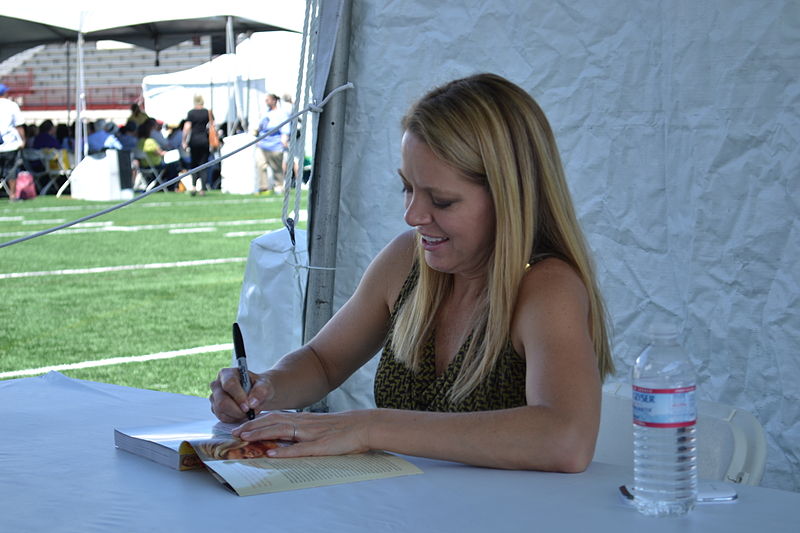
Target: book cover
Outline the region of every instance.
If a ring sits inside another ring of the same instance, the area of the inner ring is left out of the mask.
[[[240,496],[268,493],[423,473],[420,469],[402,458],[380,451],[338,456],[287,458],[271,458],[266,455],[268,450],[280,446],[291,446],[291,441],[268,441],[246,442],[232,436],[230,431],[238,425],[206,420],[162,426],[115,429],[115,444],[117,448],[143,457],[178,470],[206,467],[217,480]]]

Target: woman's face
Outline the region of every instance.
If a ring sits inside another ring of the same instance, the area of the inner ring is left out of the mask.
[[[416,229],[420,237],[427,265],[438,271],[469,276],[483,276],[494,245],[495,216],[492,199],[486,187],[470,181],[454,168],[440,159],[421,141],[413,133],[405,132],[401,145],[402,165],[399,171],[403,184],[405,199],[405,222]]]

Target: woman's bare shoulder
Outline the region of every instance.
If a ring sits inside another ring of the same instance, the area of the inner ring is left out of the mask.
[[[529,298],[543,299],[558,295],[586,296],[586,288],[577,271],[568,263],[560,258],[550,257],[530,266],[523,277],[520,286],[519,296],[522,302]]]
[[[516,348],[521,348],[527,338],[541,337],[577,327],[581,329],[588,327],[588,318],[589,306],[587,289],[576,270],[565,261],[557,258],[548,258],[531,266],[525,274],[521,282],[511,328],[512,340]]]
[[[404,282],[413,264],[416,248],[416,239],[414,230],[409,230],[399,235],[383,248],[371,263],[365,275],[365,280],[373,287],[381,286],[386,298],[387,305],[391,308],[402,288]]]

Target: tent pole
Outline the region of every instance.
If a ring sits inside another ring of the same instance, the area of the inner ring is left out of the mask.
[[[83,157],[85,140],[84,137],[85,130],[82,123],[82,111],[85,103],[84,86],[83,55],[83,47],[84,39],[82,31],[78,35],[76,51],[77,61],[76,105],[75,134],[75,146],[74,153],[75,165],[79,164]],[[83,12],[81,15],[81,29],[83,25]]]
[[[305,307],[304,342],[310,340],[332,316],[333,310],[334,286],[336,261],[341,174],[346,102],[346,96],[342,94],[333,98],[324,108],[318,121],[318,139],[311,185],[309,233],[309,264],[332,270],[310,269]],[[331,68],[326,85],[325,94],[347,82],[349,55],[352,0],[343,0],[342,5],[340,23],[337,34]],[[323,399],[309,407],[310,411],[328,412],[327,400]]]
[[[67,126],[70,122],[71,114],[71,79],[70,72],[71,74],[70,65],[70,42],[66,40],[65,47],[65,53],[66,57],[65,61],[66,69],[67,86],[66,87],[66,122]]]
[[[233,126],[230,111],[232,107],[231,105],[233,102],[233,108],[236,108],[235,95],[232,99],[233,94],[232,87],[231,71],[229,68],[227,81],[228,111],[226,118],[226,135],[233,135],[232,126]],[[235,53],[234,33],[233,22],[233,17],[228,16],[226,22],[226,55],[230,56]],[[238,108],[236,111],[236,115],[238,118]]]

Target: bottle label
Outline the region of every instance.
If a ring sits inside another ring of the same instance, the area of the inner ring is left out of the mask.
[[[665,389],[657,389],[641,387],[633,385],[633,418],[634,424],[647,427],[664,428],[676,428],[693,426],[696,422],[695,386]]]

